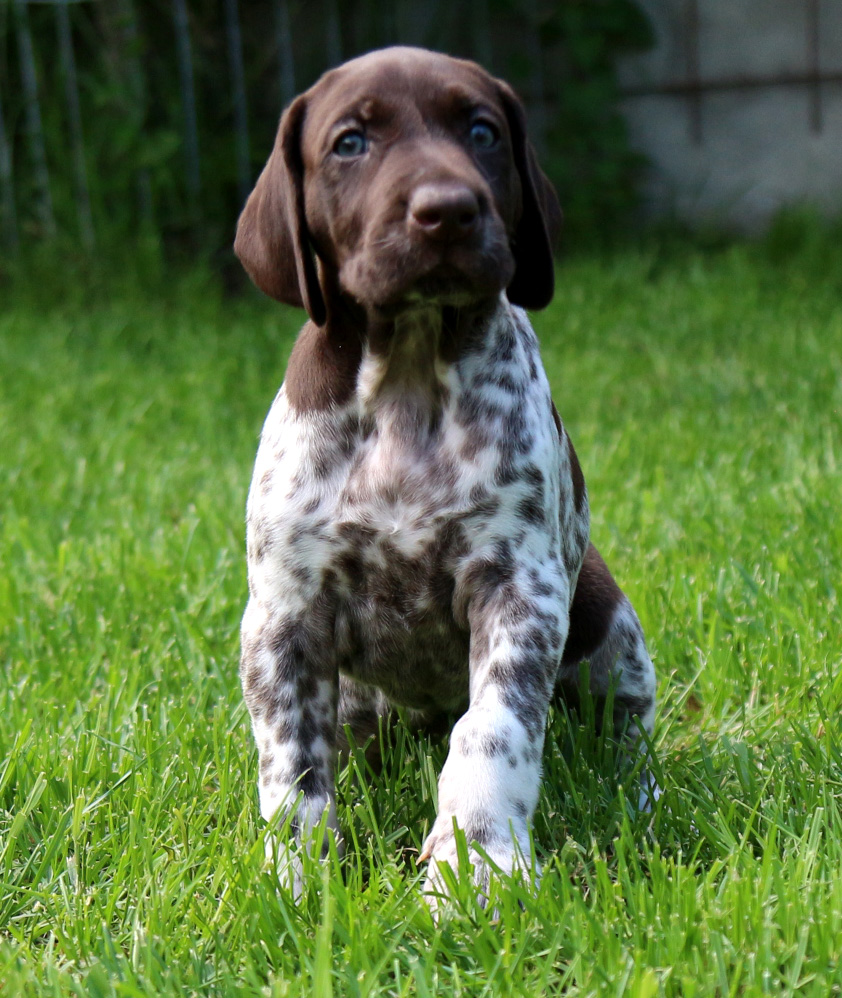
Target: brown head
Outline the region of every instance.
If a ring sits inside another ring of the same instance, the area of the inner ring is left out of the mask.
[[[240,217],[234,249],[255,283],[267,294],[286,303],[305,307],[316,325],[322,325],[341,297],[351,298],[371,315],[387,318],[423,303],[463,306],[494,298],[505,288],[511,302],[530,308],[544,308],[553,296],[552,246],[560,228],[561,213],[554,191],[539,167],[526,136],[524,110],[512,90],[474,63],[415,48],[391,48],[364,55],[329,72],[290,105],[281,119],[274,149]]]

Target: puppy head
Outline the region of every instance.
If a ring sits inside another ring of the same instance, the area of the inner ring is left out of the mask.
[[[305,307],[316,325],[323,325],[336,296],[347,295],[370,311],[386,315],[430,303],[464,305],[494,297],[505,288],[512,302],[532,309],[546,306],[553,294],[552,246],[561,226],[561,212],[553,189],[539,167],[526,135],[524,109],[511,89],[473,63],[418,49],[394,48],[368,54],[331,71],[292,103],[282,118],[271,155],[240,217],[234,248],[253,280],[267,294],[286,303]]]

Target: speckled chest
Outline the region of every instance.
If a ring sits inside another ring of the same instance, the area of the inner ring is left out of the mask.
[[[472,565],[504,557],[539,562],[561,559],[559,507],[567,493],[563,455],[533,331],[509,309],[490,330],[483,349],[417,383],[412,372],[363,362],[356,396],[344,407],[301,416],[290,409],[282,388],[265,424],[249,500],[249,575],[252,597],[263,601],[273,616],[320,614],[329,616],[338,668],[355,679],[381,688],[393,702],[420,709],[457,707],[467,695],[470,633],[467,615]]]

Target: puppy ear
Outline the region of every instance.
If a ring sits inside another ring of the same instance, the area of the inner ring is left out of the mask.
[[[534,150],[527,137],[525,112],[521,103],[511,88],[501,81],[497,81],[500,96],[505,109],[511,136],[514,159],[520,180],[522,195],[522,210],[512,238],[512,248],[516,267],[514,276],[507,290],[507,296],[512,303],[530,309],[541,309],[550,303],[554,291],[554,272],[553,249],[561,230],[563,216],[555,191],[550,182],[538,165]]]
[[[306,221],[304,197],[304,172],[300,144],[301,133],[306,111],[306,96],[301,96],[292,103],[282,117],[273,150],[248,200],[238,222],[234,250],[254,283],[266,294],[282,302],[305,308],[316,325],[322,326],[326,319],[326,310]]]

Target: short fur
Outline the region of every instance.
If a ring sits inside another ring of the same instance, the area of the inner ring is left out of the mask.
[[[330,72],[286,109],[271,156],[240,218],[235,248],[249,274],[265,293],[309,312],[263,430],[248,505],[249,599],[242,626],[242,683],[259,750],[261,811],[266,820],[283,808],[297,840],[306,837],[325,813],[335,829],[333,769],[348,724],[358,744],[377,734],[380,721],[399,705],[417,725],[440,728],[444,719],[457,716],[439,786],[439,812],[424,846],[432,888],[442,887],[437,864],[456,861],[453,819],[466,834],[478,885],[486,885],[489,870],[476,845],[507,871],[529,852],[529,824],[537,801],[547,712],[554,695],[577,685],[580,661],[590,659],[592,690],[602,696],[613,685],[618,724],[631,712],[650,730],[654,713],[654,673],[634,611],[589,540],[588,496],[576,454],[552,401],[536,338],[523,309],[545,307],[553,293],[552,245],[562,222],[558,203],[526,137],[523,108],[510,88],[472,63],[417,49],[389,49],[363,56]],[[283,876],[297,883],[295,852],[282,845],[279,857]]]

